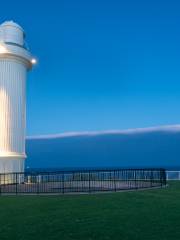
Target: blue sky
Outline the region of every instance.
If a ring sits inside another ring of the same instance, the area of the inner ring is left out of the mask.
[[[38,58],[38,65],[29,74],[27,84],[27,135],[58,133],[72,131],[103,131],[117,129],[138,128],[163,125],[171,125],[180,123],[180,2],[172,0],[167,1],[153,0],[149,1],[131,0],[122,1],[106,0],[102,1],[98,0],[34,1],[9,1],[1,2],[0,21],[13,20],[19,23],[26,30],[27,41],[32,53]]]

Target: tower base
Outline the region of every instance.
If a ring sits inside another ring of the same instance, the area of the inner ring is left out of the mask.
[[[16,157],[17,158],[11,157],[0,157],[0,174],[9,173],[17,173],[24,172],[24,163],[25,159],[24,158],[20,158]]]
[[[20,158],[16,157],[17,158],[9,157],[0,157],[0,184],[5,184],[22,183],[24,180],[24,163],[25,159],[24,158]],[[17,173],[23,173],[21,174],[15,174]],[[21,177],[19,176],[22,175]],[[18,180],[17,178],[18,175]]]

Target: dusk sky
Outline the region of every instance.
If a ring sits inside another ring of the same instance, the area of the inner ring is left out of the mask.
[[[0,21],[13,20],[21,25],[25,30],[27,37],[27,42],[31,51],[38,60],[37,66],[29,73],[27,85],[27,135],[50,134],[72,131],[99,131],[117,129],[137,128],[164,125],[180,124],[180,2],[172,0],[166,1],[155,0],[147,1],[140,0],[136,1],[132,0],[121,1],[107,0],[102,1],[96,0],[34,1],[9,1],[1,1]]]

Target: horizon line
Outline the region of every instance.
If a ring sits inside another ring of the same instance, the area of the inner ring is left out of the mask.
[[[28,136],[25,138],[29,140],[34,139],[49,139],[64,138],[71,137],[88,136],[92,136],[111,135],[121,134],[123,135],[134,134],[143,133],[158,132],[156,131],[167,132],[172,132],[177,133],[175,132],[180,132],[180,124],[175,124],[177,125],[166,125],[150,127],[140,128],[132,128],[121,130],[113,130],[95,131],[76,131],[53,134],[46,134],[30,136]]]

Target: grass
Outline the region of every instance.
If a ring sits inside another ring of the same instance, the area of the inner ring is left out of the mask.
[[[106,240],[110,239],[135,240],[180,240],[180,182],[171,182],[169,188],[131,192],[125,192],[90,195],[56,196],[6,196],[0,197],[0,240],[8,239],[29,240],[57,240],[82,240]]]

